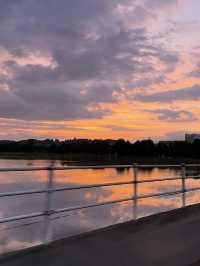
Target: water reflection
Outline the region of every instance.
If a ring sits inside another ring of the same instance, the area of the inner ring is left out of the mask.
[[[52,216],[53,232],[54,239],[83,232],[89,230],[115,223],[121,222],[176,208],[182,207],[183,201],[182,194],[174,196],[163,196],[155,198],[142,199],[135,201],[130,201],[117,204],[57,215]],[[137,187],[133,184],[120,186],[104,187],[93,189],[89,189],[59,192],[53,194],[53,208],[60,208],[91,204],[131,197],[134,195],[145,195],[155,193],[161,193],[182,189],[182,184],[181,180],[173,180],[153,183],[147,183],[141,184]],[[178,176],[182,173],[180,169],[172,169],[144,168],[135,173],[134,169],[126,168],[118,168],[114,169],[103,169],[99,170],[93,169],[84,170],[76,169],[78,170],[57,171],[54,175],[54,186],[58,187],[71,186],[128,181],[131,181],[136,178],[137,173],[137,180],[148,180]],[[23,248],[28,246],[37,244],[43,241],[44,224],[42,218],[38,219],[28,219],[27,221],[11,223],[0,226],[0,251],[3,252],[13,249]],[[28,172],[0,173],[0,192],[44,188],[46,188],[47,174],[44,170],[39,172]],[[44,210],[45,195],[34,195],[30,196],[17,196],[13,198],[1,198],[0,203],[0,217],[6,217],[41,211]],[[16,161],[12,160],[0,160],[0,167],[41,166],[49,165],[51,161],[44,161],[32,160],[26,161],[20,160]],[[186,205],[197,203],[199,200],[199,191],[186,193]],[[186,180],[185,187],[190,188],[200,186],[198,178],[190,180]],[[198,175],[198,169],[191,169],[189,174]],[[56,160],[54,165],[61,165],[64,163]],[[27,225],[21,227],[22,223]]]

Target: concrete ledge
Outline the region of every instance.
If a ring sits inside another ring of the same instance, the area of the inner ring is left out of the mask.
[[[42,266],[47,265],[58,266],[62,266],[66,265],[71,266],[125,266],[133,265],[138,266],[180,266],[189,265],[196,262],[200,259],[199,251],[200,241],[200,204],[195,205],[140,219],[136,221],[132,221],[121,224],[115,225],[102,229],[61,240],[54,242],[48,246],[40,246],[4,256],[0,258],[0,265],[3,266]]]

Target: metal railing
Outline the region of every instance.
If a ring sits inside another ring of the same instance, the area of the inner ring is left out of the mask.
[[[200,178],[200,175],[186,175],[186,169],[194,167],[199,167],[200,169],[200,164],[192,164],[184,165],[186,164],[168,165],[141,165],[134,164],[130,165],[106,165],[84,166],[78,166],[56,167],[52,166],[46,167],[10,168],[0,168],[0,173],[5,172],[21,172],[44,171],[48,171],[48,178],[47,185],[46,189],[25,190],[21,191],[10,192],[0,193],[0,198],[38,194],[45,194],[45,206],[44,211],[11,217],[1,218],[0,223],[1,224],[23,220],[27,219],[32,218],[44,217],[44,226],[45,230],[44,235],[44,243],[49,244],[52,240],[51,216],[55,214],[76,211],[102,206],[120,203],[124,202],[133,201],[133,211],[134,219],[138,218],[137,217],[137,204],[138,200],[157,197],[170,196],[182,194],[182,206],[184,207],[186,204],[186,193],[195,191],[200,190],[200,187],[186,188],[186,179]],[[54,192],[70,191],[77,190],[97,188],[106,187],[121,186],[122,185],[133,185],[133,196],[125,198],[115,200],[96,203],[92,204],[69,207],[57,209],[52,209],[52,202],[53,198],[52,196]],[[121,182],[103,183],[88,185],[58,187],[54,187],[54,171],[89,169],[107,169],[110,168],[129,168],[133,169],[133,178],[131,181]],[[173,181],[176,180],[182,180],[182,185],[180,190],[171,191],[140,195],[138,193],[138,185],[141,184],[146,183],[146,184],[150,183],[168,181]],[[141,180],[138,179],[138,171],[143,168],[156,168],[167,168],[172,167],[181,169],[181,174],[180,176]]]

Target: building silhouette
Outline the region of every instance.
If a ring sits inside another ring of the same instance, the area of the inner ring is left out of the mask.
[[[200,140],[200,134],[185,134],[185,141],[189,143],[192,143],[196,140]]]

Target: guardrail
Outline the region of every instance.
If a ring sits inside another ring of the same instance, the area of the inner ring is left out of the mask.
[[[0,193],[0,198],[5,197],[10,197],[27,195],[38,194],[46,194],[45,203],[45,208],[43,212],[39,212],[33,213],[17,216],[4,218],[0,219],[0,224],[23,220],[30,218],[44,217],[44,226],[45,230],[44,235],[45,236],[44,243],[47,244],[51,242],[52,238],[51,217],[52,215],[67,212],[75,211],[113,204],[130,201],[133,201],[133,209],[134,219],[138,218],[137,217],[137,204],[138,200],[142,199],[173,195],[182,194],[182,206],[184,207],[186,203],[186,193],[189,192],[200,190],[200,187],[186,188],[186,179],[200,178],[198,175],[194,176],[185,174],[187,169],[193,167],[200,167],[200,164],[192,164],[184,165],[186,164],[168,165],[141,165],[134,164],[130,165],[106,165],[84,166],[78,166],[56,167],[52,166],[46,167],[6,168],[0,168],[0,173],[5,172],[19,172],[44,171],[48,171],[48,180],[46,189],[29,190],[25,190],[21,191]],[[57,209],[52,210],[52,194],[56,192],[89,189],[96,188],[118,186],[122,185],[133,185],[133,196],[116,200],[86,205],[77,206]],[[133,180],[125,182],[99,183],[100,184],[87,185],[75,186],[71,187],[67,186],[61,188],[55,187],[53,183],[54,177],[54,171],[66,170],[87,169],[106,169],[109,168],[133,168]],[[182,180],[182,186],[180,190],[171,191],[169,192],[155,193],[143,195],[138,195],[138,185],[144,183],[148,183],[168,181],[172,181],[173,180]],[[181,169],[181,175],[173,177],[152,179],[146,180],[138,180],[138,173],[139,169],[144,168],[155,168],[153,167],[163,168],[167,168],[172,167]]]

